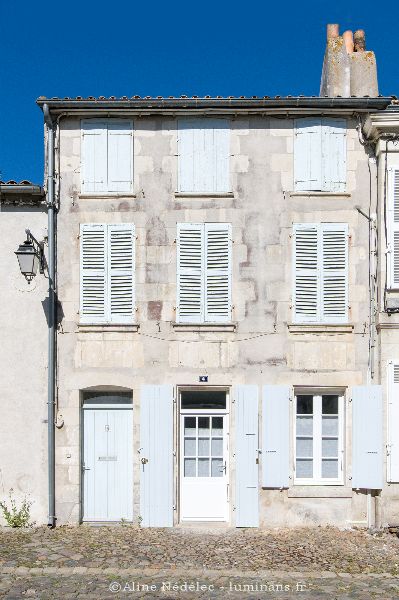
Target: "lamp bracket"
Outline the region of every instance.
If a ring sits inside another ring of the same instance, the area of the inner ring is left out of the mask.
[[[39,269],[40,275],[44,273],[45,262],[44,255],[44,242],[39,242],[33,235],[29,229],[26,229],[25,232],[27,236],[27,241],[33,244],[34,247],[38,255],[39,261]]]

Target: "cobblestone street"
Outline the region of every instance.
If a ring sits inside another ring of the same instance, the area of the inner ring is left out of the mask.
[[[45,528],[22,530],[0,529],[0,566],[1,572],[0,595],[4,598],[158,598],[301,598],[399,598],[399,539],[389,534],[372,535],[361,531],[341,531],[331,528],[262,531],[251,530],[141,529],[132,526],[112,527],[61,527],[52,531]]]

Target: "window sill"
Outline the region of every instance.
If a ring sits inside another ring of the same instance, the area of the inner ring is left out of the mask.
[[[235,332],[237,327],[236,323],[214,323],[216,324],[208,323],[193,324],[187,323],[172,323],[173,330],[184,332],[218,332],[222,331],[227,332]]]
[[[288,192],[290,197],[317,197],[346,198],[351,197],[352,194],[349,192],[339,192],[307,191],[292,191]]]
[[[190,198],[194,199],[199,198],[197,199],[211,198],[209,199],[216,198],[234,198],[234,192],[213,192],[215,193],[209,192],[177,192],[177,190],[174,194],[176,198]]]
[[[324,334],[351,333],[353,332],[354,326],[353,324],[288,324],[287,326],[290,333],[297,334],[303,334],[308,333],[315,334],[319,333]]]
[[[343,485],[338,483],[330,484],[323,484],[318,485],[310,484],[309,485],[297,484],[293,487],[288,489],[288,498],[294,498],[352,498],[353,493],[352,489]]]
[[[85,193],[79,194],[79,199],[101,199],[108,198],[106,199],[118,198],[118,199],[122,198],[133,199],[138,196],[134,193],[124,192],[126,193],[118,192],[110,192],[108,193]]]
[[[114,332],[138,332],[140,325],[138,324],[78,324],[78,333],[94,333],[101,332],[99,333]]]

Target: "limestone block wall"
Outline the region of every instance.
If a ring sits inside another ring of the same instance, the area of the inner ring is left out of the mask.
[[[294,193],[293,188],[293,119],[262,116],[234,117],[231,121],[231,178],[233,197],[188,198],[177,195],[177,148],[176,119],[166,116],[134,117],[134,196],[84,197],[80,194],[80,119],[70,117],[61,119],[58,147],[60,151],[58,241],[59,297],[64,315],[58,336],[59,408],[66,425],[57,432],[57,512],[60,522],[78,522],[80,513],[80,391],[89,387],[118,386],[133,390],[134,420],[134,497],[136,518],[139,504],[139,434],[140,386],[145,383],[170,383],[177,385],[198,385],[198,375],[208,374],[209,385],[230,387],[240,383],[263,384],[281,383],[296,386],[325,386],[339,388],[346,394],[346,484],[341,490],[312,490],[292,487],[287,491],[261,490],[261,519],[263,525],[365,522],[365,495],[352,493],[350,486],[350,414],[348,388],[353,385],[367,383],[368,347],[368,224],[355,208],[356,204],[367,212],[370,194],[368,158],[358,139],[355,120],[348,119],[347,151],[347,191],[343,194]],[[292,329],[292,224],[298,222],[330,222],[349,223],[349,274],[350,322],[354,328],[317,332],[304,328]],[[211,222],[231,222],[233,232],[233,318],[237,330],[207,331],[204,327],[181,330],[174,327],[176,299],[176,224],[180,222]],[[91,222],[110,223],[133,222],[136,227],[136,295],[138,332],[122,328],[105,331],[100,327],[79,328],[79,224]]]

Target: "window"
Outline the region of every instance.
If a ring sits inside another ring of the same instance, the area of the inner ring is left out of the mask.
[[[337,484],[343,482],[343,397],[336,394],[324,394],[320,395],[306,394],[297,394],[295,400],[295,484]]]
[[[294,319],[295,323],[320,323],[333,324],[346,323],[348,319],[348,228],[347,224],[335,223],[326,223],[322,224],[294,224],[294,231]]]
[[[108,119],[99,120],[95,119],[81,121],[82,135],[82,159],[81,172],[83,193],[131,193],[133,189],[133,129],[132,122],[128,120]]]
[[[81,324],[119,323],[133,323],[134,311],[134,244],[135,240],[133,224],[82,224],[80,230],[81,251],[80,264],[81,275],[80,288],[80,320]]]
[[[179,323],[223,323],[231,321],[231,225],[224,223],[195,224],[178,224],[177,255],[177,318]]]
[[[229,171],[230,139],[229,121],[225,119],[195,118],[188,118],[178,120],[178,145],[179,163],[178,192],[196,193],[217,192],[221,193],[230,191]]]
[[[390,168],[388,172],[388,193],[387,197],[388,219],[388,250],[387,254],[388,260],[388,274],[387,272],[388,286],[391,289],[399,289],[399,168]]]
[[[294,167],[295,191],[303,191],[344,192],[346,183],[346,121],[342,119],[306,117],[295,120],[295,128]]]

